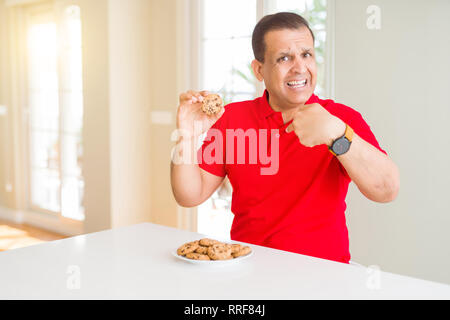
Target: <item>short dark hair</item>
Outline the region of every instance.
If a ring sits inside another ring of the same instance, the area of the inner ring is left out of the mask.
[[[254,29],[252,37],[252,45],[255,59],[261,62],[264,62],[264,57],[266,49],[265,39],[265,35],[270,31],[284,29],[299,29],[305,27],[310,31],[314,42],[315,40],[314,34],[312,31],[306,19],[299,15],[295,13],[289,12],[280,12],[278,13],[264,16],[257,24]]]

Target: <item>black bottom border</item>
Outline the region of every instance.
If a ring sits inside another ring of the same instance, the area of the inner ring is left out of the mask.
[[[414,303],[414,306],[405,306],[394,308],[390,307],[386,308],[380,307],[379,303],[396,303],[400,301],[387,301],[379,300],[375,301],[365,300],[1,300],[0,305],[4,310],[21,307],[21,315],[28,312],[35,314],[36,310],[51,310],[47,308],[67,304],[70,317],[79,316],[85,318],[88,310],[89,317],[98,315],[104,317],[105,313],[111,312],[116,315],[123,314],[131,315],[137,313],[147,316],[159,314],[158,318],[166,320],[172,319],[278,319],[322,316],[335,316],[339,314],[349,316],[356,313],[362,316],[378,316],[394,315],[398,310],[403,316],[410,311],[418,312],[421,306],[415,301],[405,301]],[[437,313],[439,308],[433,305],[433,310]],[[444,308],[447,304],[438,304]],[[429,308],[429,303],[422,306]]]

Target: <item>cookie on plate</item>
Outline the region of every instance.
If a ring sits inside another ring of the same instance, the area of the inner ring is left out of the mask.
[[[186,254],[186,258],[187,258],[195,260],[211,260],[209,256],[206,254],[202,254],[194,252],[190,253],[188,253]]]
[[[232,255],[239,252],[241,250],[243,246],[240,244],[233,244],[231,245]]]
[[[208,115],[215,115],[217,114],[221,111],[223,103],[221,97],[217,94],[210,94],[204,98],[202,107],[202,111]]]
[[[248,254],[251,252],[251,248],[248,246],[242,246],[237,250],[232,253],[232,255],[235,259],[236,258],[247,255]]]
[[[208,256],[213,260],[226,260],[233,259],[233,257],[231,254],[231,247],[230,247],[225,244],[215,244],[213,245],[208,247]]]
[[[202,246],[208,247],[216,244],[220,244],[221,243],[217,240],[215,240],[207,238],[204,238],[199,240],[199,244]]]
[[[207,255],[208,249],[208,247],[200,245],[195,251],[195,253]]]
[[[177,249],[177,254],[183,256],[187,255],[186,254],[194,252],[199,246],[199,245],[198,241],[194,241],[192,242],[186,243]]]

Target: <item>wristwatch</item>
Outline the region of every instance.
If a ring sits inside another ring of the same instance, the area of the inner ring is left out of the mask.
[[[351,145],[354,132],[352,128],[350,126],[346,125],[346,129],[345,134],[341,137],[335,140],[329,148],[330,152],[335,156],[343,155],[344,154],[349,150]]]

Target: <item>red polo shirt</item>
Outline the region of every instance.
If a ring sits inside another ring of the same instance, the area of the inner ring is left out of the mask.
[[[348,232],[345,219],[346,197],[350,180],[349,176],[336,157],[331,154],[326,145],[321,145],[311,148],[302,145],[294,132],[286,133],[285,130],[290,123],[283,124],[281,112],[275,112],[268,103],[268,91],[263,96],[254,100],[232,103],[226,106],[224,114],[209,131],[203,145],[198,154],[200,168],[212,174],[223,177],[228,176],[233,188],[231,209],[234,215],[230,239],[345,263],[350,261]],[[370,128],[359,113],[351,108],[333,101],[320,99],[313,94],[306,104],[318,103],[332,114],[345,122],[363,139],[385,153],[380,147]]]

